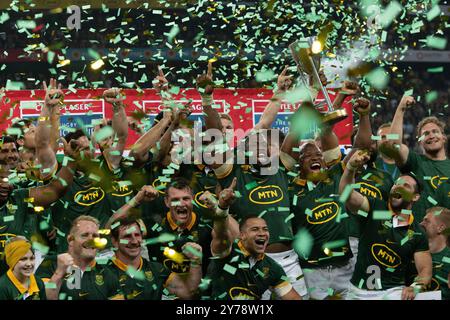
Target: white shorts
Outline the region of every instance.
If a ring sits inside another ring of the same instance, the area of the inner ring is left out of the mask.
[[[357,256],[358,252],[359,238],[353,237],[349,237],[349,242],[351,250],[353,254],[353,256],[350,260],[350,262],[352,265],[352,274],[353,272],[356,264]]]
[[[396,287],[390,289],[384,290],[367,290],[358,288],[352,284],[350,284],[348,293],[346,299],[349,300],[401,300],[401,296],[404,286]]]
[[[327,266],[319,268],[305,268],[303,269],[308,292],[311,299],[318,300],[324,300],[329,297],[339,295],[344,300],[350,284],[350,280],[352,276],[354,267],[350,261],[344,265],[339,267],[335,266]]]
[[[279,264],[281,265],[286,274],[290,280],[290,282],[299,295],[301,295],[304,300],[308,300],[308,293],[302,270],[300,266],[298,256],[293,249],[287,251],[275,253],[266,253],[266,255],[275,260]],[[271,292],[272,291],[268,290],[263,294],[262,300],[270,300]]]

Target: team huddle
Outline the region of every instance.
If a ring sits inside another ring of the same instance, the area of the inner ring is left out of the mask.
[[[189,105],[180,105],[172,100],[167,79],[160,68],[153,84],[164,108],[147,129],[127,116],[121,90],[112,88],[104,91],[103,98],[113,112],[112,118],[94,122],[92,135],[81,126],[60,137],[60,119],[65,93],[54,79],[44,84],[45,100],[39,117],[34,120],[16,119],[1,137],[0,149],[0,300],[154,300],[177,299],[226,300],[313,300],[336,299],[359,300],[413,300],[420,294],[434,293],[433,299],[450,300],[450,252],[448,239],[450,232],[450,161],[447,157],[444,124],[434,116],[424,118],[417,126],[416,139],[424,153],[418,154],[403,143],[403,114],[413,111],[415,99],[404,95],[391,122],[382,124],[373,135],[370,101],[361,97],[357,83],[346,80],[333,101],[333,109],[340,110],[345,100],[352,104],[359,125],[352,136],[352,150],[342,150],[332,124],[315,107],[319,84],[311,77],[308,90],[311,96],[292,116],[287,136],[272,127],[286,93],[294,83],[286,67],[278,77],[273,96],[257,124],[239,142],[231,138],[234,127],[232,118],[214,108],[212,66],[210,62],[207,73],[197,77],[197,89],[202,99],[203,123],[199,130],[189,118]],[[129,126],[141,135],[129,151],[125,150]],[[311,134],[300,124],[317,119],[318,129]],[[192,142],[195,136],[207,137],[199,147]],[[321,73],[322,86],[328,83]]]

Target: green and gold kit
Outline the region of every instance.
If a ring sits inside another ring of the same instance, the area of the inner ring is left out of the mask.
[[[450,273],[450,247],[446,247],[439,252],[435,253],[431,253],[432,258],[433,272],[433,276],[430,284],[425,291],[436,291],[440,290],[442,295],[442,300],[450,300],[450,290],[448,286],[448,277]],[[418,273],[413,260],[410,265],[410,269],[408,270],[407,281],[407,285],[411,285],[415,281]]]
[[[450,209],[450,180],[446,180],[445,182],[441,183],[441,184],[438,188],[434,197],[435,202],[431,203],[427,206],[427,208],[435,206],[445,207]]]
[[[59,293],[58,300],[78,300],[81,287],[81,281],[83,274],[80,269],[72,269],[72,274],[66,276],[63,281]],[[51,256],[47,256],[41,263],[36,271],[36,275],[40,278],[46,283],[50,281],[51,278],[57,269],[57,258],[56,254]],[[89,270],[96,267],[95,259],[92,264],[88,268]]]
[[[411,150],[409,152],[407,161],[404,166],[400,169],[402,173],[407,173],[411,172],[416,176],[418,180],[423,182],[424,189],[419,200],[413,205],[413,209],[416,214],[416,219],[421,222],[425,214],[427,208],[434,206],[436,202],[435,197],[438,188],[440,184],[448,180],[450,175],[450,159],[440,160],[432,160],[425,156],[418,154]]]
[[[261,175],[249,165],[229,165],[226,171],[220,174],[215,173],[222,188],[228,188],[235,176],[237,179],[236,192],[238,196],[234,203],[230,206],[230,213],[240,219],[250,215],[258,215],[266,220],[270,234],[269,244],[284,242],[291,242],[293,238],[293,231],[291,221],[291,212],[289,200],[288,185],[288,176],[285,169],[280,162],[280,166],[276,173],[272,175]]]
[[[78,299],[83,300],[123,300],[124,298],[118,278],[116,276],[108,266],[109,261],[105,264],[101,264],[97,263],[93,266],[86,269],[82,276],[81,283],[81,288],[78,293]]]
[[[18,235],[24,236],[30,240],[35,238],[40,232],[38,220],[38,215],[46,213],[39,207],[34,208],[33,203],[33,199],[29,197],[29,189],[15,189],[9,196],[5,204],[0,209],[0,275],[2,275],[8,270],[3,256],[4,250],[7,240]]]
[[[376,167],[369,164],[362,172],[357,174],[356,179],[356,183],[359,187],[355,188],[354,190],[365,196],[369,199],[371,198],[383,200],[387,200],[389,197],[390,191],[393,185],[393,180],[389,174],[385,171],[376,168]],[[353,237],[359,238],[360,232],[360,217],[356,215],[350,214],[348,219],[345,219],[349,226],[349,235]]]
[[[30,280],[29,289],[25,288],[15,276],[11,270],[8,270],[8,272],[0,277],[0,300],[46,300],[46,296],[44,284],[42,280],[34,275],[30,276]]]
[[[339,162],[330,168],[326,173],[326,178],[315,184],[309,181],[298,178],[294,179],[289,189],[292,207],[292,211],[294,215],[293,221],[294,231],[297,232],[305,230],[311,235],[314,240],[308,256],[299,254],[300,266],[307,268],[321,267],[329,265],[338,265],[345,264],[352,256],[349,244],[348,224],[347,220],[349,216],[345,213],[345,209],[339,200],[339,184],[343,171],[344,162]]]
[[[146,241],[150,243],[147,247],[150,259],[158,262],[164,265],[169,271],[177,273],[188,273],[190,269],[190,261],[186,257],[181,264],[163,254],[166,247],[167,247],[181,253],[183,245],[188,242],[194,242],[199,244],[202,248],[202,265],[205,272],[211,255],[211,251],[210,247],[212,239],[211,233],[212,231],[212,226],[200,219],[196,213],[192,212],[191,222],[184,228],[179,228],[169,212],[167,212],[161,223],[156,223],[151,226],[147,226],[148,236],[149,240]],[[152,243],[152,240],[164,234],[170,234],[176,237],[175,239],[167,243]]]
[[[117,280],[115,283],[121,285],[117,289],[123,296],[125,300],[161,300],[164,288],[164,283],[169,276],[169,272],[162,264],[155,262],[149,262],[141,258],[140,261],[140,265],[137,270],[133,270],[116,257],[113,257],[108,264],[107,267]]]
[[[399,177],[400,173],[400,171],[395,163],[388,163],[384,162],[380,155],[375,159],[374,166],[377,169],[388,173],[393,181],[394,181]]]
[[[357,260],[353,276],[351,280],[352,284],[359,288],[384,290],[405,285],[408,267],[413,259],[415,252],[428,251],[428,242],[425,234],[413,214],[409,214],[409,224],[405,226],[397,226],[399,217],[392,217],[387,220],[383,212],[389,211],[387,202],[371,198],[369,201],[370,208],[368,213],[359,213],[364,219],[361,224],[361,234],[359,242]],[[373,288],[368,287],[368,280],[378,268],[380,273],[379,282],[375,283]]]
[[[263,254],[257,258],[252,258],[240,241],[234,244],[229,255],[220,259],[215,258],[211,260],[206,278],[210,280],[211,298],[215,300],[260,300],[263,294],[267,289],[282,287],[289,284],[285,273],[281,266],[267,255]]]

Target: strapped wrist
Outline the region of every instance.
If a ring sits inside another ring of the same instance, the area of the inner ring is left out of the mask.
[[[216,213],[215,217],[218,218],[227,218],[229,214],[229,208],[221,208],[219,204],[216,209]]]
[[[208,95],[205,94],[201,95],[202,105],[203,106],[210,106],[212,105],[214,101],[213,96],[212,94]]]
[[[350,171],[356,171],[357,169],[357,167],[355,167],[348,162],[346,165],[346,169],[348,169]]]

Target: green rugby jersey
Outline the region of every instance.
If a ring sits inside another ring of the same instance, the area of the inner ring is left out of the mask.
[[[393,180],[391,176],[385,171],[378,169],[373,165],[368,165],[362,172],[357,174],[356,179],[356,183],[360,187],[353,189],[360,193],[368,198],[373,198],[383,200],[387,200],[389,197],[390,191],[393,185]],[[360,234],[360,217],[357,215],[349,214],[349,218],[345,220],[347,221],[349,228],[349,234],[350,236],[359,238]]]
[[[264,292],[268,289],[281,287],[288,284],[286,275],[282,267],[271,258],[264,254],[256,259],[251,257],[249,253],[240,242],[234,243],[229,255],[220,259],[215,258],[211,260],[206,278],[210,280],[211,298],[215,300],[260,300]]]
[[[319,182],[315,186],[312,182],[298,178],[294,179],[289,188],[292,207],[292,212],[294,213],[293,224],[295,232],[306,230],[314,239],[309,256],[299,254],[300,266],[307,268],[324,267],[322,266],[345,264],[352,256],[349,243],[348,222],[347,223],[348,216],[345,212],[345,207],[339,202],[339,184],[343,171],[344,162],[339,162],[330,168],[327,172],[327,178]]]
[[[435,206],[445,207],[450,209],[450,180],[446,180],[448,181],[443,182],[438,188],[434,197],[435,202],[437,203],[431,203],[426,207],[429,208]]]
[[[424,189],[419,200],[413,205],[413,209],[416,215],[416,219],[421,221],[425,215],[426,209],[434,205],[435,201],[434,199],[437,190],[440,184],[448,179],[450,175],[450,159],[440,160],[439,161],[430,159],[424,155],[418,154],[411,150],[409,150],[408,158],[404,166],[400,169],[402,173],[413,172],[420,182],[422,181]]]
[[[82,272],[78,269],[74,269],[71,275],[67,275],[63,281],[59,293],[58,300],[78,300],[81,287]],[[51,256],[47,256],[41,263],[36,271],[36,275],[40,278],[46,283],[50,281],[51,278],[57,269],[57,258],[56,254]],[[89,268],[94,268],[96,265],[95,259]],[[79,282],[74,278],[79,277]],[[72,283],[68,283],[69,280]]]
[[[41,213],[41,211],[35,211],[33,204],[33,199],[29,197],[29,189],[15,189],[9,196],[5,204],[0,209],[0,275],[4,274],[8,269],[4,260],[4,248],[8,239],[12,238],[18,235],[24,236],[30,240],[40,233],[38,221],[38,217]]]
[[[58,229],[56,242],[57,248],[57,253],[67,252],[67,236],[70,230],[73,221],[78,217],[82,215],[87,215],[97,218],[102,226],[106,223],[111,215],[111,208],[110,204],[107,200],[107,196],[105,190],[100,186],[94,186],[86,176],[75,176],[71,186],[64,196],[57,201],[52,207],[52,216],[54,224]]]
[[[27,290],[14,275],[12,271],[8,269],[8,272],[0,277],[0,300],[46,300],[45,288],[43,282],[40,278],[33,275],[30,278],[30,284]]]
[[[78,293],[78,299],[83,300],[123,300],[124,298],[120,288],[119,280],[108,266],[108,262],[101,265],[97,263],[92,267],[87,268],[85,272],[83,273],[81,281],[81,288]]]
[[[155,262],[149,262],[141,258],[140,261],[140,265],[137,270],[132,270],[124,263],[116,257],[113,257],[105,268],[108,268],[117,280],[115,283],[120,285],[117,289],[123,296],[125,300],[161,300],[164,288],[164,283],[169,276],[169,272],[162,264]]]
[[[380,269],[380,278],[377,288],[384,290],[400,286],[405,285],[407,273],[407,269],[413,259],[415,252],[428,251],[428,242],[425,234],[413,214],[410,215],[409,226],[394,227],[394,217],[388,220],[374,219],[374,212],[379,211],[389,211],[387,202],[369,198],[370,209],[361,226],[361,235],[359,241],[357,260],[354,272],[351,280],[352,284],[359,288],[368,289],[367,282],[368,278],[373,274],[373,265]]]
[[[230,213],[240,219],[250,215],[260,215],[267,223],[270,234],[269,244],[284,242],[291,242],[293,238],[292,219],[289,199],[288,186],[288,176],[285,169],[281,164],[275,175],[260,175],[252,170],[251,166],[247,165],[230,165],[226,172],[219,174],[215,173],[222,188],[228,188],[235,176],[237,179],[236,191],[238,196],[230,208]]]
[[[146,241],[150,243],[147,247],[150,259],[158,262],[164,265],[169,271],[177,273],[188,273],[190,269],[190,263],[189,259],[184,259],[183,263],[178,263],[170,259],[163,254],[165,248],[168,247],[173,249],[181,254],[183,245],[188,242],[194,242],[199,244],[202,248],[202,263],[203,271],[205,272],[211,256],[211,251],[210,247],[212,239],[212,225],[204,222],[196,213],[192,212],[191,222],[184,229],[178,228],[169,211],[160,223],[157,223],[147,226],[148,236],[149,240]],[[173,241],[166,243],[151,243],[151,239],[154,239],[163,234],[170,234],[176,237]]]
[[[393,181],[394,181],[399,177],[400,171],[396,164],[394,163],[392,164],[384,162],[381,156],[378,156],[375,161],[374,163],[374,167],[379,170],[387,172],[390,176]]]
[[[427,291],[436,291],[441,290],[442,300],[450,300],[450,290],[448,286],[448,276],[450,273],[450,247],[446,247],[439,252],[431,254],[432,258],[433,270],[433,276],[430,285],[427,289]],[[414,282],[417,275],[417,270],[415,266],[414,261],[412,261],[409,268],[407,276],[407,284],[410,285]]]

